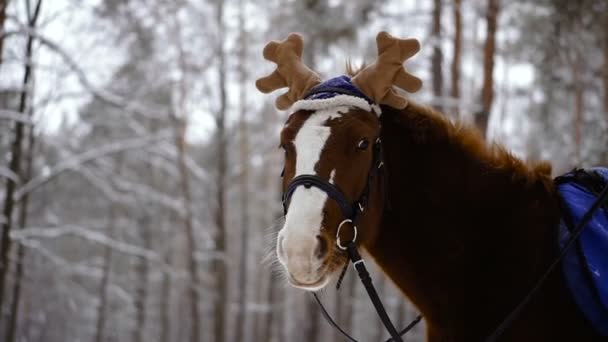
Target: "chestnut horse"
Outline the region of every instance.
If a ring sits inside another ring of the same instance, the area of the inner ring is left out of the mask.
[[[365,190],[373,167],[375,141],[382,143],[383,172],[371,180],[364,210],[358,215],[356,244],[370,255],[387,275],[420,311],[426,320],[428,341],[484,341],[531,289],[558,253],[556,228],[561,217],[549,163],[524,162],[497,144],[486,144],[477,130],[462,123],[453,123],[437,112],[403,97],[392,89],[393,84],[410,92],[419,89],[418,80],[403,69],[402,62],[418,51],[417,44],[381,33],[378,37],[379,60],[352,75],[352,88],[333,97],[314,97],[324,91],[314,92],[321,79],[301,62],[302,39],[293,33],[286,41],[269,43],[263,55],[278,64],[277,72],[258,81],[257,87],[266,93],[287,86],[290,91],[277,99],[277,108],[293,110],[281,132],[280,145],[285,151],[283,186],[285,191],[296,176],[314,175],[335,186],[353,204]],[[353,239],[353,226],[338,233],[338,226],[345,221],[343,209],[323,191],[313,186],[300,186],[291,193],[284,225],[278,234],[276,251],[292,286],[311,291],[320,290],[349,260],[336,243],[337,234],[343,241]],[[604,341],[584,318],[570,296],[560,272],[553,272],[536,294],[502,335],[499,341]],[[399,60],[397,69],[392,69],[383,64],[396,55]],[[389,68],[392,75],[381,81]]]

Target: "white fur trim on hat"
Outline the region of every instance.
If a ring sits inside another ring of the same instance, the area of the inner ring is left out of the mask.
[[[308,99],[300,100],[294,103],[291,108],[292,111],[303,110],[319,110],[326,109],[338,106],[343,106],[354,107],[368,111],[372,111],[379,115],[381,114],[381,107],[375,104],[371,105],[364,99],[359,97],[342,94],[326,99]]]

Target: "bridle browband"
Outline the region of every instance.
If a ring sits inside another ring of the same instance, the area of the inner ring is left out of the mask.
[[[298,187],[303,186],[308,189],[314,187],[322,191],[339,205],[344,219],[340,222],[336,234],[336,244],[338,248],[346,252],[369,296],[383,324],[392,337],[386,341],[403,342],[401,336],[407,333],[423,318],[419,315],[409,325],[398,333],[386,311],[373,284],[369,273],[355,243],[357,236],[357,222],[367,207],[372,184],[375,177],[380,177],[383,169],[382,146],[381,140],[379,137],[374,141],[372,162],[369,170],[366,184],[357,200],[350,202],[340,189],[329,181],[318,176],[310,174],[300,175],[292,179],[282,197],[284,214],[287,214],[291,198]],[[321,312],[328,322],[351,342],[358,342],[342,329],[331,317],[316,294],[312,293],[314,298],[321,308]],[[353,227],[353,237],[349,243],[342,243],[339,236],[341,228],[348,223]],[[338,289],[348,264],[346,264],[337,284]]]
[[[292,195],[299,186],[303,186],[308,189],[314,186],[324,192],[338,204],[344,217],[349,218],[356,216],[356,205],[351,205],[345,195],[333,184],[316,175],[310,175],[306,174],[295,177],[289,184],[286,191],[283,196],[283,205],[284,213],[286,214]]]

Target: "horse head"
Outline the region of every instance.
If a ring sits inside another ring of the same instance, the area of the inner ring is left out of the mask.
[[[320,77],[302,62],[303,41],[300,35],[292,34],[282,42],[271,42],[264,48],[264,57],[278,65],[272,74],[257,81],[256,85],[264,94],[287,86],[288,90],[276,100],[277,109],[290,109],[291,113],[280,134],[280,145],[285,154],[283,178],[283,203],[285,211],[285,222],[277,237],[276,253],[279,261],[286,271],[287,278],[293,286],[312,291],[323,288],[329,280],[347,261],[344,249],[348,242],[360,244],[373,238],[382,211],[379,176],[382,165],[381,129],[380,124],[381,104],[403,109],[408,101],[394,90],[393,85],[413,93],[421,87],[421,81],[404,69],[403,62],[419,50],[419,42],[413,39],[397,39],[382,31],[377,37],[378,57],[375,62],[361,69],[352,76],[341,76],[322,82]]]

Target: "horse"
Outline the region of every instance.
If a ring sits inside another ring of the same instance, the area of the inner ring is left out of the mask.
[[[295,33],[282,42],[273,41],[264,48],[264,57],[278,65],[271,75],[258,80],[256,85],[264,94],[287,86],[288,91],[277,98],[276,108],[292,110],[280,134],[280,144],[285,156],[282,182],[286,215],[276,241],[276,255],[291,285],[307,291],[317,291],[325,287],[348,261],[342,245],[349,240],[366,251],[426,319],[427,341],[484,341],[530,290],[558,253],[556,227],[560,220],[560,210],[549,162],[523,161],[497,143],[486,143],[478,130],[463,122],[453,122],[437,111],[409,99],[393,87],[415,93],[422,82],[403,68],[403,62],[421,48],[416,40],[395,38],[383,31],[377,35],[378,57],[375,62],[325,83],[302,62],[303,38]],[[499,341],[605,341],[582,315],[571,297],[560,273],[554,271],[500,337]],[[347,219],[353,210],[357,211],[356,219]],[[292,187],[295,179],[306,178]]]

